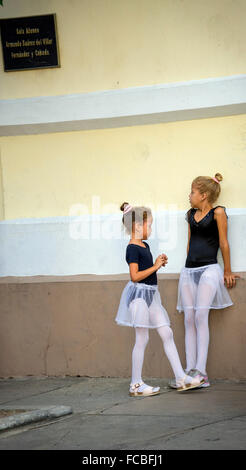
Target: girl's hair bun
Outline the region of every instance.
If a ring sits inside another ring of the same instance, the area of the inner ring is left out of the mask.
[[[217,173],[216,172],[215,177],[220,183],[223,179],[223,176],[219,173]]]
[[[120,210],[123,211],[124,211],[125,206],[129,204],[128,202],[123,202],[120,207]]]

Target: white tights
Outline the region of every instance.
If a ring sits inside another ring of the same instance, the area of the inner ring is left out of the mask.
[[[197,369],[204,374],[206,374],[206,367],[208,351],[209,341],[209,324],[208,326],[209,309],[199,309],[197,310],[191,309],[184,310],[185,318],[185,338],[186,360],[186,368],[189,372],[190,369]]]
[[[186,359],[186,370],[197,369],[204,374],[206,374],[206,367],[209,343],[209,326],[208,322],[209,314],[209,309],[208,307],[211,303],[214,297],[217,287],[216,282],[205,282],[204,278],[203,280],[199,282],[198,287],[194,282],[194,285],[186,284],[182,285],[182,294],[183,302],[187,307],[184,306],[185,339]],[[196,308],[193,304],[196,303]],[[196,302],[194,300],[196,297]]]
[[[144,358],[145,349],[149,340],[149,332],[148,328],[138,327],[135,328],[136,334],[136,341],[132,353],[132,376],[131,385],[142,381],[142,370]],[[186,375],[182,367],[178,353],[174,342],[172,329],[168,326],[163,326],[156,329],[162,339],[164,350],[170,363],[174,373],[176,380],[181,379]]]

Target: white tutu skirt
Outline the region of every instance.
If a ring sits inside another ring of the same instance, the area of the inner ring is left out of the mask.
[[[162,306],[160,294],[158,289],[158,285],[150,285],[143,283],[137,283],[130,280],[123,289],[117,314],[115,320],[119,325],[123,325],[133,327],[156,328],[163,326],[170,325],[170,322],[168,314],[164,307]]]
[[[218,262],[205,266],[192,268],[184,267],[182,269],[180,275],[178,287],[178,299],[176,308],[180,313],[186,309],[192,308],[197,309],[203,308],[210,309],[221,309],[233,305],[231,298],[224,283],[224,277],[222,269]]]

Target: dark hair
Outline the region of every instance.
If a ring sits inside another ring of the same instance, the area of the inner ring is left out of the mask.
[[[134,227],[135,223],[139,223],[142,224],[150,217],[152,217],[152,212],[150,208],[149,207],[141,206],[132,206],[130,210],[125,213],[122,218],[122,222],[128,234],[131,234],[134,229]],[[125,207],[129,205],[131,205],[127,202],[123,202],[120,207],[120,211],[124,211]]]

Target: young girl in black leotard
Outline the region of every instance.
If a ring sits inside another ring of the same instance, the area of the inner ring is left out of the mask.
[[[209,333],[208,318],[210,309],[221,309],[233,305],[232,301],[224,283],[225,281],[229,288],[234,286],[239,275],[235,275],[231,272],[230,255],[230,250],[227,238],[227,219],[226,208],[222,206],[211,207],[220,194],[220,182],[224,178],[217,172],[214,178],[200,176],[194,179],[192,183],[190,198],[191,209],[186,214],[186,219],[188,223],[188,241],[186,262],[181,271],[178,288],[177,310],[184,311],[186,360],[187,364],[186,370],[188,374],[194,377],[199,374],[204,376],[205,382],[202,386],[209,386],[206,368],[209,340]],[[220,246],[224,263],[224,274],[217,260],[217,253]]]

